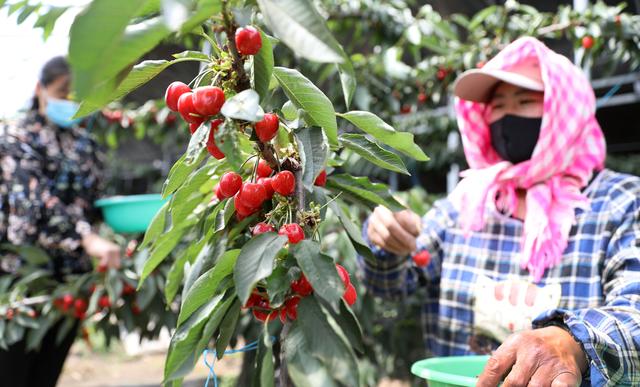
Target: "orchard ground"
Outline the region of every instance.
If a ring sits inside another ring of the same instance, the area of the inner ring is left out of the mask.
[[[127,355],[123,347],[119,344],[114,345],[111,350],[107,351],[90,350],[84,342],[78,340],[72,348],[57,386],[62,387],[145,387],[159,386],[162,378],[166,354],[166,350],[149,350],[134,356]],[[216,362],[215,369],[219,379],[219,387],[235,387],[236,378],[240,371],[242,360],[241,355],[230,355]],[[194,369],[185,380],[183,387],[204,387],[208,371],[201,358]],[[394,380],[383,379],[377,387],[409,387],[411,383]],[[213,386],[212,380],[208,386]]]

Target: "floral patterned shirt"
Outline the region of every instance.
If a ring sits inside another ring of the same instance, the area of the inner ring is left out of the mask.
[[[81,246],[82,237],[91,231],[90,224],[97,219],[97,214],[92,205],[101,190],[103,156],[98,146],[85,129],[80,127],[62,128],[47,122],[42,116],[32,112],[19,122],[0,125],[0,242],[15,245],[33,245],[44,249],[52,259],[48,266],[57,277],[71,273],[86,272],[92,268]],[[0,257],[0,272],[14,272],[21,264],[20,257],[3,253]]]

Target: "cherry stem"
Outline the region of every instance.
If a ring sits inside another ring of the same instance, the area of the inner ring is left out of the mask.
[[[236,91],[239,92],[249,88],[250,84],[248,77],[244,70],[244,65],[243,60],[238,53],[235,43],[236,24],[231,19],[227,8],[228,4],[228,0],[222,0],[222,12],[224,23],[224,27],[228,42],[228,48],[233,60],[233,69],[235,73],[238,76],[235,87]]]

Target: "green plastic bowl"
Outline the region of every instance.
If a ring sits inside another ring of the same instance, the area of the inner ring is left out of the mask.
[[[472,387],[476,385],[477,377],[483,370],[490,356],[487,355],[483,356],[463,356],[441,357],[431,358],[414,363],[411,369],[412,374],[427,380],[429,387],[467,386]]]
[[[161,194],[146,194],[142,195],[118,196],[97,200],[94,204],[95,206],[102,209],[104,220],[116,233],[133,233],[144,232],[155,215],[162,206],[168,199],[162,199]]]

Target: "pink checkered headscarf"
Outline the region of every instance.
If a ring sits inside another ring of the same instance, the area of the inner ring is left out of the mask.
[[[587,208],[588,200],[580,191],[587,185],[594,171],[602,169],[605,157],[605,143],[603,134],[595,116],[595,95],[585,75],[565,57],[556,53],[535,38],[523,37],[511,43],[484,65],[488,69],[507,69],[520,62],[533,57],[538,59],[544,88],[543,113],[540,135],[531,159],[514,165],[501,159],[491,145],[490,131],[486,119],[490,108],[488,104],[456,99],[455,106],[465,154],[471,169],[462,172],[463,178],[450,197],[459,210],[460,224],[464,229],[478,231],[485,225],[485,209],[500,209],[512,215],[517,209],[516,188],[526,189],[526,212],[520,259],[522,267],[528,269],[536,283],[541,279],[546,269],[559,263],[567,244],[570,229],[575,220],[575,208]]]

